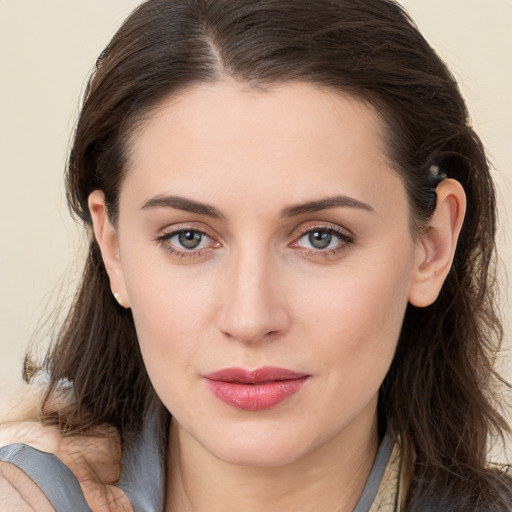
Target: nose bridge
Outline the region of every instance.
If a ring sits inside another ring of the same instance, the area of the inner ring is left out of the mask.
[[[278,299],[274,279],[275,262],[268,248],[249,246],[239,249],[231,256],[228,268],[228,274],[225,280],[221,285],[223,289],[223,299],[220,328],[225,334],[244,342],[254,342],[262,339],[270,334],[276,334],[285,328],[287,320],[287,315]]]

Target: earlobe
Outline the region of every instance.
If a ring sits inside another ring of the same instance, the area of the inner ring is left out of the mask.
[[[104,193],[100,190],[95,190],[89,195],[88,204],[93,224],[94,236],[100,248],[104,264],[109,277],[112,292],[116,300],[123,308],[130,308],[128,301],[119,249],[118,236],[117,231],[109,219],[106,207]]]
[[[466,198],[464,190],[458,181],[451,179],[445,179],[436,188],[437,201],[435,209],[423,234],[418,242],[414,269],[409,292],[409,301],[413,306],[424,307],[431,305],[437,298],[451,267],[464,218],[466,206]]]

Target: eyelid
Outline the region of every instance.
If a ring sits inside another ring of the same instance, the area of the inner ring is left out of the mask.
[[[204,234],[213,239],[217,239],[219,238],[215,231],[210,228],[206,225],[200,222],[194,221],[188,222],[181,222],[174,224],[168,225],[158,230],[158,232],[155,238],[168,237],[174,234],[184,231],[192,231]]]
[[[352,231],[345,227],[342,227],[336,224],[333,224],[329,222],[324,222],[320,221],[318,222],[314,222],[301,225],[298,229],[298,235],[294,235],[294,238],[298,238],[311,231],[315,230],[320,230],[331,231],[345,237],[355,239],[355,235]]]

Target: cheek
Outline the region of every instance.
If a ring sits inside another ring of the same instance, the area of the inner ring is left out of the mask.
[[[306,339],[314,340],[315,352],[319,355],[320,373],[328,376],[327,388],[331,389],[332,393],[326,393],[337,400],[341,397],[348,401],[357,399],[370,399],[377,391],[391,363],[399,336],[407,304],[410,262],[404,260],[402,265],[387,266],[360,262],[341,272],[338,278],[330,280],[327,293],[311,282],[303,301],[308,320],[302,326]]]
[[[212,285],[207,278],[199,279],[192,269],[188,269],[184,272],[173,272],[168,263],[154,262],[140,266],[135,263],[142,260],[136,257],[132,260],[126,257],[125,278],[140,346],[147,370],[156,389],[171,389],[177,385],[188,385],[179,378],[187,373],[200,358],[208,358],[213,348],[208,334],[213,325],[212,306]]]

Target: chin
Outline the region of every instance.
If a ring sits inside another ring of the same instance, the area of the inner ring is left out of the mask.
[[[258,442],[253,441],[249,443],[230,443],[225,446],[217,446],[211,451],[214,456],[227,463],[239,466],[267,468],[276,467],[281,467],[292,463],[304,456],[306,450],[301,450],[297,442],[290,443],[289,437],[287,440],[274,436],[274,439],[268,442],[262,440]]]
[[[212,428],[208,431],[197,431],[191,434],[202,446],[216,458],[230,464],[251,467],[278,467],[293,463],[310,453],[317,445],[322,444],[322,439],[318,439],[318,430],[305,428],[296,421],[286,421],[280,420],[263,421],[259,418],[255,421],[238,422],[234,421],[229,423],[221,422],[217,425],[209,424]]]

